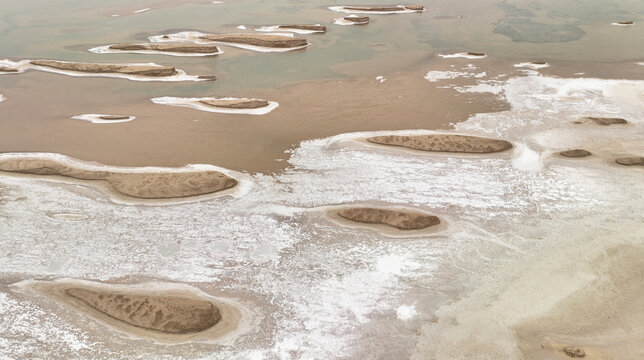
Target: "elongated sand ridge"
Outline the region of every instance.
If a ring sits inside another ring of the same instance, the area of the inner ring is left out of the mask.
[[[137,172],[133,170],[129,172],[118,172],[110,170],[96,170],[73,166],[57,160],[43,158],[22,156],[16,157],[10,157],[4,158],[0,156],[0,171],[37,175],[62,176],[82,180],[101,180],[107,183],[117,192],[131,197],[147,199],[162,199],[186,197],[209,194],[228,189],[237,185],[237,180],[217,171],[187,171],[165,172]]]
[[[379,224],[389,226],[401,230],[420,230],[440,224],[440,219],[435,216],[411,210],[394,210],[370,207],[356,207],[354,208],[347,208],[337,211],[337,215],[345,219],[356,222],[368,224]]]
[[[389,13],[398,12],[406,10],[417,11],[424,11],[424,5],[393,5],[391,6],[342,6],[338,8],[348,11],[352,11],[375,12],[382,12]]]
[[[563,151],[559,153],[561,155],[565,157],[570,157],[574,158],[585,157],[592,155],[589,151],[582,149],[573,149],[571,150]]]
[[[613,125],[628,124],[628,121],[622,118],[599,117],[583,117],[576,121],[576,123],[594,123],[594,124],[606,126]]]
[[[427,135],[413,135],[405,136],[393,135],[370,137],[366,139],[369,142],[382,145],[397,146],[418,150],[437,152],[474,153],[493,153],[505,151],[512,148],[512,144],[504,140],[479,137],[462,135],[442,134],[431,134]]]
[[[167,52],[182,53],[205,54],[216,54],[220,52],[220,50],[216,45],[200,44],[183,44],[161,43],[145,43],[143,44],[117,44],[111,45],[107,48],[114,50],[129,51],[150,51]]]
[[[281,29],[292,29],[305,30],[317,32],[325,32],[326,30],[326,26],[318,25],[295,24],[294,24],[290,24],[292,25],[279,25],[278,28]]]
[[[361,25],[369,23],[369,17],[365,16],[349,16],[342,18],[345,20],[354,23],[358,25]]]
[[[258,34],[206,34],[199,37],[200,39],[209,41],[227,43],[248,45],[271,48],[295,48],[304,47],[308,45],[307,39],[280,35]]]
[[[70,288],[65,290],[66,295],[79,300],[91,307],[113,318],[144,329],[174,334],[183,334],[203,331],[217,324],[221,319],[221,314],[215,305],[208,301],[184,298],[173,296],[147,296],[101,291],[95,291],[82,288]]]
[[[72,71],[88,73],[113,73],[152,77],[163,77],[177,75],[178,73],[177,69],[173,67],[161,66],[139,65],[129,65],[107,64],[72,62],[67,62],[52,60],[32,60],[29,62],[33,65],[68,71]]]
[[[210,99],[208,100],[200,100],[199,102],[206,105],[216,107],[222,108],[237,109],[255,109],[265,107],[269,105],[269,102],[265,100],[251,99]]]
[[[627,166],[644,166],[644,157],[622,157],[624,158],[620,158],[616,159],[616,163]]]

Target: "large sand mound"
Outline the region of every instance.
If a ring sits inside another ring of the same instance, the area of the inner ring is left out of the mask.
[[[118,192],[133,197],[148,199],[159,199],[184,197],[208,194],[231,188],[237,185],[237,181],[218,171],[134,172],[120,172],[109,170],[86,169],[70,165],[56,160],[33,157],[10,157],[8,158],[0,158],[0,171],[39,175],[55,175],[84,180],[101,180],[107,182]]]
[[[140,51],[144,50],[151,51],[185,53],[206,54],[217,53],[220,51],[218,47],[214,45],[194,44],[176,44],[154,43],[147,43],[145,44],[118,44],[110,45],[108,49],[127,51]]]
[[[51,60],[32,60],[29,62],[33,65],[52,68],[60,70],[81,72],[88,73],[113,73],[153,77],[161,77],[172,76],[178,74],[177,69],[173,67],[142,65],[129,65],[107,64],[90,63],[66,62]]]
[[[102,291],[96,291],[80,288],[70,288],[65,290],[65,294],[78,300],[108,316],[124,322],[128,324],[150,330],[154,330],[174,334],[183,334],[203,331],[215,325],[221,318],[220,312],[211,302],[173,296],[148,296]]]
[[[418,230],[423,229],[440,224],[440,219],[435,216],[409,210],[392,210],[379,208],[365,207],[356,207],[354,208],[348,208],[340,210],[337,213],[340,217],[357,222],[369,224],[380,224],[390,226],[400,230]]]
[[[418,150],[440,152],[475,153],[492,153],[504,151],[512,148],[512,144],[504,140],[486,138],[462,135],[442,134],[432,134],[428,135],[418,135],[400,136],[396,135],[380,136],[367,138],[368,142],[384,145],[399,146]]]
[[[200,36],[200,39],[226,43],[240,44],[264,47],[273,48],[288,48],[303,47],[308,45],[307,39],[302,38],[278,35],[250,34],[211,34],[209,35],[204,35]]]

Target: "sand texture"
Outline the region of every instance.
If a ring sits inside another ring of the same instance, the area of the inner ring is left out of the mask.
[[[369,224],[380,224],[390,226],[400,230],[416,230],[423,229],[440,224],[440,219],[435,216],[409,210],[393,210],[369,207],[357,207],[355,208],[346,208],[338,211],[337,214],[341,217],[345,219],[357,222]]]
[[[416,135],[402,136],[394,135],[370,137],[367,141],[377,144],[404,147],[417,150],[439,152],[472,153],[492,153],[504,151],[512,148],[512,144],[503,140],[461,135],[443,134],[432,134],[428,135]]]
[[[142,50],[166,52],[185,53],[206,54],[219,52],[219,47],[212,45],[190,44],[179,44],[157,43],[148,43],[144,44],[120,44],[110,45],[109,49],[128,51],[138,51]]]
[[[216,107],[234,109],[254,109],[268,106],[269,102],[264,100],[250,99],[252,100],[242,99],[231,99],[233,100],[225,99],[218,99],[214,100],[200,100],[199,102],[206,105]]]
[[[158,66],[138,65],[127,65],[105,64],[90,63],[64,62],[52,60],[31,60],[30,63],[34,65],[69,71],[73,71],[89,73],[115,73],[133,75],[155,77],[162,77],[175,75],[179,72],[173,67]]]
[[[604,125],[604,126],[620,124],[626,124],[629,122],[628,121],[622,118],[618,118],[598,117],[584,117],[577,121],[579,123],[594,123],[600,125]]]
[[[344,21],[345,20],[356,23],[362,25],[362,24],[366,24],[370,21],[369,17],[363,16],[347,16],[349,17],[344,17]]]
[[[89,170],[72,166],[50,159],[20,158],[0,159],[0,171],[4,171],[37,175],[55,175],[83,180],[101,180],[107,182],[113,189],[122,194],[137,198],[152,199],[160,199],[184,197],[208,194],[231,188],[237,185],[237,181],[218,171],[162,172],[122,172],[95,170]]]
[[[563,151],[559,153],[561,155],[565,157],[570,157],[574,158],[585,157],[592,155],[589,151],[582,149],[573,149],[571,150]]]
[[[424,6],[420,5],[406,5],[402,6],[344,6],[343,8],[347,10],[360,11],[388,12],[393,12],[402,10],[406,9],[411,10],[420,11],[424,9]]]
[[[204,35],[199,38],[204,40],[249,45],[272,48],[287,48],[302,47],[308,44],[306,39],[302,38],[277,35],[251,34],[213,34],[211,35]]]
[[[644,157],[623,157],[625,158],[620,158],[616,159],[616,163],[627,166],[644,166]]]
[[[293,24],[292,24],[290,25],[279,25],[278,28],[283,29],[291,29],[308,30],[312,31],[325,32],[326,30],[326,26],[316,25]]]
[[[641,280],[644,276],[644,250],[626,245],[610,248],[592,263],[596,276],[592,282],[572,294],[557,304],[547,315],[525,323],[517,329],[520,348],[527,360],[582,358],[598,360],[621,359],[644,359],[644,300],[644,284]]]
[[[167,297],[124,294],[102,291],[96,291],[80,288],[65,289],[65,294],[81,301],[106,315],[131,325],[151,330],[174,334],[183,334],[203,331],[215,325],[222,318],[219,310],[210,302],[203,300],[199,300],[168,296]]]

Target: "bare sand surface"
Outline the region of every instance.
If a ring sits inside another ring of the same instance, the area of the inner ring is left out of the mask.
[[[616,159],[616,163],[626,166],[644,166],[644,157],[622,157],[624,158],[620,158]]]
[[[574,158],[585,157],[592,155],[592,153],[586,150],[582,149],[571,149],[573,150],[568,150],[560,152],[559,154],[566,157],[570,157]]]
[[[562,300],[546,315],[525,323],[517,328],[517,334],[521,351],[526,359],[567,359],[574,358],[595,359],[643,359],[644,355],[644,299],[644,253],[642,249],[629,246],[622,246],[609,249],[593,262],[597,278],[584,287]]]
[[[260,34],[208,34],[200,37],[200,39],[225,43],[241,44],[271,48],[291,48],[302,47],[308,45],[307,39],[280,35]]]
[[[34,65],[52,68],[60,70],[93,73],[113,73],[142,76],[161,77],[170,76],[178,74],[177,69],[173,67],[161,66],[131,65],[106,64],[92,63],[67,62],[51,60],[31,60],[30,63]]]
[[[390,226],[400,230],[416,230],[423,229],[440,224],[440,219],[435,216],[411,210],[404,211],[380,208],[366,207],[353,207],[339,210],[337,214],[346,219],[357,222],[369,224],[380,224]]]
[[[138,51],[143,50],[165,52],[207,54],[217,53],[220,51],[217,46],[204,44],[185,44],[177,43],[179,44],[163,43],[146,43],[142,44],[118,44],[110,45],[108,49],[127,51]]]
[[[379,136],[367,138],[369,142],[382,145],[397,146],[418,150],[437,152],[476,153],[494,153],[512,149],[512,144],[503,140],[461,135],[443,134],[430,134],[428,135],[397,135]]]
[[[36,156],[12,156],[0,157],[0,171],[37,175],[61,176],[81,180],[96,180],[103,181],[118,193],[137,198],[150,199],[159,199],[178,198],[208,194],[232,188],[237,185],[237,180],[217,171],[188,171],[166,172],[137,172],[136,169],[131,169],[127,172],[117,172],[112,169],[100,170],[94,168],[85,168],[49,158],[44,158]]]
[[[221,99],[214,100],[202,100],[199,102],[209,106],[217,107],[235,109],[254,109],[268,106],[269,102],[265,100],[247,99],[237,99],[233,100]]]
[[[74,311],[78,317],[88,317],[99,322],[108,328],[132,337],[150,339],[164,343],[174,343],[190,341],[215,341],[223,337],[232,336],[248,329],[241,329],[249,323],[249,319],[242,319],[244,308],[235,306],[233,301],[209,296],[195,288],[183,284],[161,283],[120,285],[67,279],[53,281],[27,281],[16,284],[19,288],[34,292],[52,300]]]

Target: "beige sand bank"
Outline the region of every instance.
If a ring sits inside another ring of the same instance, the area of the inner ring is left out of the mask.
[[[404,147],[416,150],[439,152],[470,153],[493,153],[505,151],[512,148],[512,144],[503,140],[462,135],[444,134],[430,134],[426,135],[394,135],[370,137],[365,140],[375,144]]]
[[[582,149],[571,149],[573,150],[568,150],[560,152],[559,154],[565,157],[577,158],[582,157],[586,157],[592,155],[592,153],[586,150]]]
[[[0,157],[0,171],[37,175],[59,176],[81,180],[98,180],[106,183],[117,192],[131,197],[147,199],[160,199],[177,198],[209,194],[232,188],[237,185],[237,180],[217,171],[179,171],[137,172],[135,168],[128,171],[115,171],[107,166],[105,171],[95,166],[83,168],[81,162],[76,161],[72,164],[55,157],[40,157],[36,155],[16,154],[6,154]]]
[[[241,333],[249,323],[248,319],[242,320],[243,308],[235,306],[233,301],[210,297],[196,289],[182,284],[162,283],[123,285],[71,280],[67,279],[55,281],[28,281],[16,284],[21,288],[49,298],[75,311],[79,317],[85,316],[99,322],[110,329],[131,337],[150,339],[164,343],[174,343],[192,341],[213,341]]]
[[[628,124],[628,121],[622,118],[595,117],[583,117],[576,121],[576,123],[583,124],[593,124],[606,126],[613,125],[619,125]]]
[[[220,51],[217,46],[204,44],[185,44],[177,43],[179,44],[163,43],[147,43],[143,44],[117,44],[111,45],[107,48],[114,50],[129,51],[150,51],[167,52],[182,53],[205,54],[219,53]]]
[[[290,48],[303,47],[308,45],[307,39],[302,38],[279,35],[251,34],[208,34],[200,36],[200,39],[205,40],[226,43],[248,45],[271,48]]]
[[[178,73],[177,69],[173,67],[161,66],[137,65],[128,65],[106,64],[90,63],[68,62],[49,60],[32,60],[29,62],[33,65],[41,66],[66,71],[73,71],[89,73],[114,73],[132,75],[154,77],[163,77],[177,75]]]
[[[416,230],[423,229],[440,224],[440,221],[438,217],[424,213],[411,210],[398,210],[369,207],[352,207],[342,209],[337,212],[338,215],[348,220],[368,224],[378,224],[390,226],[399,230]]]

